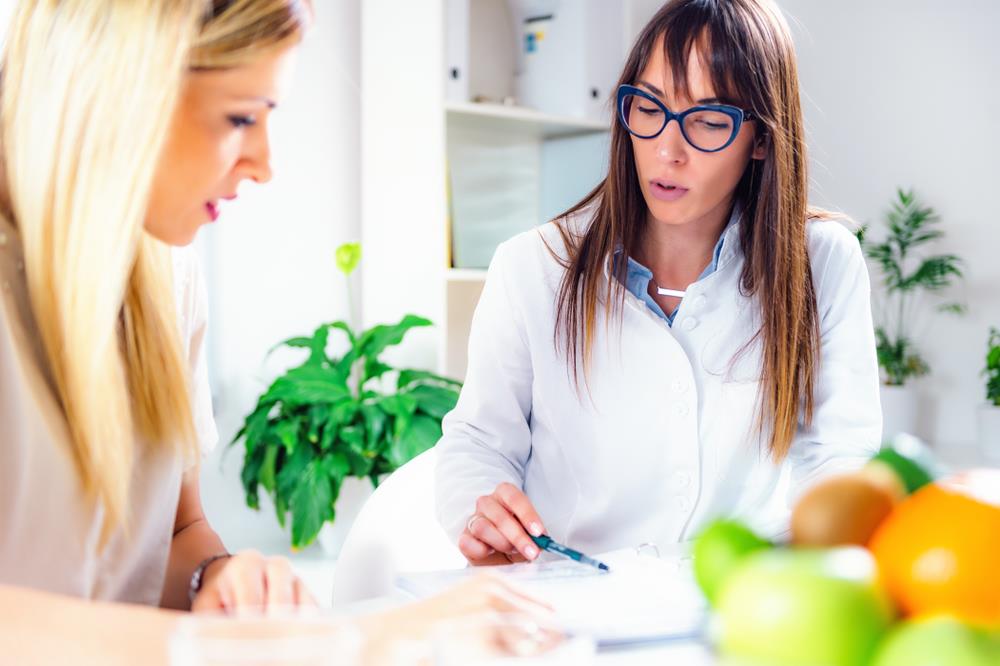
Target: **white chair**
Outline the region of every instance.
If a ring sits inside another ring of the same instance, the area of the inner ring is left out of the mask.
[[[437,521],[434,508],[434,470],[438,453],[433,447],[404,465],[382,482],[362,508],[349,532],[337,561],[334,574],[333,603],[335,607],[391,594],[394,589],[394,579],[398,572],[413,572],[460,568],[466,566],[466,561],[457,548],[448,538]]]

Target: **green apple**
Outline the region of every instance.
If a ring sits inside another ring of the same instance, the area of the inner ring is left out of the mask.
[[[717,609],[715,632],[720,652],[726,656],[772,664],[808,664],[812,666],[866,666],[894,617],[891,601],[879,584],[875,560],[867,550],[856,546],[828,549],[774,549],[752,554],[729,578],[722,590]]]
[[[897,626],[884,640],[877,653],[873,666],[995,666],[1000,663],[1000,635],[965,624],[955,618],[940,616],[932,618],[905,622]]]
[[[733,520],[721,519],[713,522],[697,537],[692,552],[694,573],[696,580],[709,602],[714,605],[717,601],[723,582],[746,556],[758,550],[770,548],[772,544],[759,536],[743,523]]]

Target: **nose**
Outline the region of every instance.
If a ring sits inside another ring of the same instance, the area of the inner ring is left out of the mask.
[[[248,178],[259,184],[268,183],[273,176],[270,162],[271,154],[269,135],[266,127],[262,123],[255,127],[256,132],[249,132],[242,156],[237,165],[237,172],[241,178]]]
[[[661,161],[666,162],[678,163],[684,161],[687,156],[688,145],[682,133],[680,124],[675,118],[668,123],[659,136],[655,138],[656,144],[656,155]]]

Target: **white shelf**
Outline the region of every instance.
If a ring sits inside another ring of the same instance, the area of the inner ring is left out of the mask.
[[[480,131],[501,132],[505,134],[543,140],[595,134],[609,131],[608,124],[600,121],[552,115],[521,107],[494,104],[445,102],[448,127]]]
[[[446,274],[446,279],[450,282],[463,282],[484,283],[486,279],[487,273],[487,269],[452,268],[448,268]]]

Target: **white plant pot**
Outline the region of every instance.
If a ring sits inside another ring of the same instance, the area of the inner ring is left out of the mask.
[[[319,532],[318,540],[325,554],[332,558],[336,558],[339,554],[350,530],[364,504],[371,496],[374,490],[371,481],[367,478],[348,477],[343,481],[338,498],[335,504],[335,517],[332,523],[326,522]]]
[[[978,439],[980,451],[984,458],[991,462],[1000,463],[1000,407],[988,404],[980,407],[978,414]]]
[[[917,435],[919,408],[918,393],[913,385],[893,386],[882,384],[880,388],[880,396],[883,418],[882,442],[892,439],[900,433]]]

